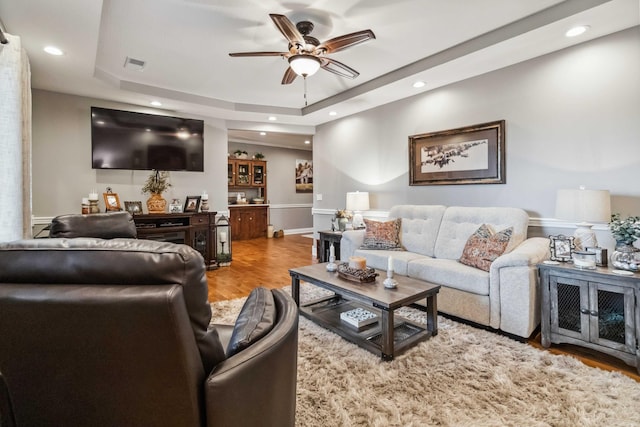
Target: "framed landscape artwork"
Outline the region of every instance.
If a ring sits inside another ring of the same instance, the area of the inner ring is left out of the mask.
[[[410,185],[478,184],[505,184],[505,121],[503,120],[454,129],[409,136],[409,164]]]
[[[295,175],[295,179],[296,193],[313,193],[313,166],[311,160],[303,160],[297,159],[296,162]]]

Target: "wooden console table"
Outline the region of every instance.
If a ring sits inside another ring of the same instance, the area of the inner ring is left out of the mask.
[[[215,219],[217,212],[204,212],[198,213],[146,214],[133,215],[139,239],[144,239],[186,244],[197,250],[204,257],[207,268],[212,269],[218,268],[215,246]]]
[[[609,269],[600,267],[594,270],[577,269],[571,264],[561,264],[557,265],[541,264],[538,267],[542,289],[541,324],[541,337],[542,345],[547,348],[553,343],[568,343],[593,349],[611,355],[640,370],[640,352],[637,347],[640,342],[640,274],[617,275]]]

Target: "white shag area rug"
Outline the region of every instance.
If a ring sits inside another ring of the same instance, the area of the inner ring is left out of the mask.
[[[624,375],[589,367],[572,357],[554,355],[500,335],[439,317],[438,335],[414,347],[390,362],[384,362],[379,358],[301,316],[299,328],[299,343],[296,426],[541,426],[640,426],[640,383]],[[233,323],[245,299],[236,299],[212,304],[214,323]],[[302,283],[301,300],[316,298],[321,289]],[[424,323],[424,314],[418,310],[406,309],[402,314]]]

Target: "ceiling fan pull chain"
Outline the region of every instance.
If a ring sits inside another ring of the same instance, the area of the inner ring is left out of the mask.
[[[304,85],[304,96],[305,106],[307,106],[307,82],[306,75],[303,75]]]

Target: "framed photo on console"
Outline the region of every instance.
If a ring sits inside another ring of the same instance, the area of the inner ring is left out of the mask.
[[[103,195],[106,209],[107,213],[109,211],[121,211],[122,209],[119,198],[117,193],[109,192],[108,192],[103,193]]]
[[[574,237],[572,237],[561,235],[555,236],[549,236],[550,242],[551,261],[555,261],[566,262],[571,261],[573,252],[575,251]]]
[[[187,213],[190,212],[198,212],[200,204],[201,198],[201,196],[187,196],[185,200],[185,202],[183,212]]]
[[[124,202],[125,208],[125,210],[131,214],[132,215],[141,214],[143,213],[142,202],[140,201],[126,201]]]

